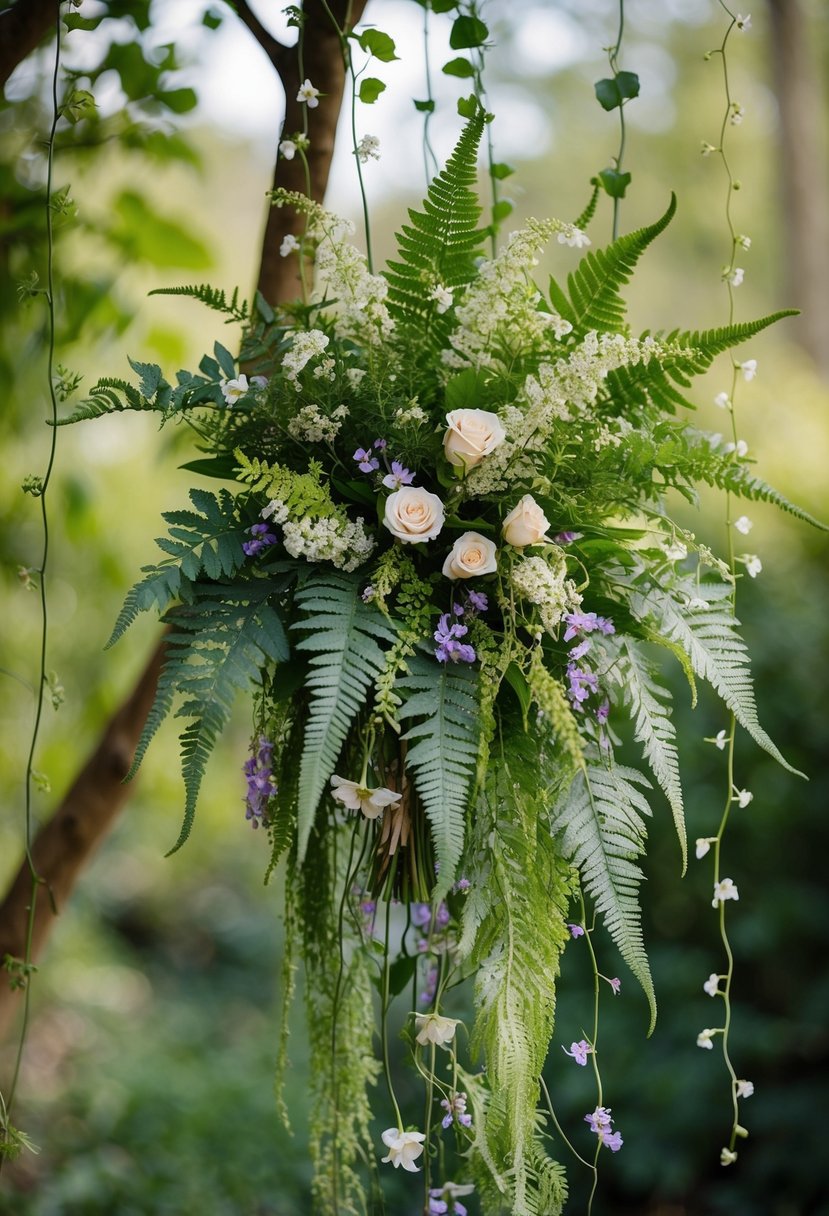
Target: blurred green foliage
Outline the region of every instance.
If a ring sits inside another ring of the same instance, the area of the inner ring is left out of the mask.
[[[304,1058],[298,1005],[287,1097],[296,1132],[291,1139],[278,1123],[270,1080],[276,1052],[280,939],[278,890],[261,885],[268,847],[244,824],[240,767],[246,750],[247,718],[243,708],[210,770],[198,828],[184,852],[164,861],[181,819],[174,726],[155,741],[133,800],[63,913],[35,983],[35,1017],[24,1062],[18,1121],[42,1150],[23,1157],[0,1178],[2,1216],[308,1213]],[[829,1212],[822,1125],[829,1047],[829,978],[824,967],[829,921],[825,682],[827,648],[827,546],[823,536],[756,506],[751,544],[764,558],[762,577],[740,585],[739,613],[754,659],[762,723],[808,783],[790,777],[740,737],[736,783],[755,792],[753,804],[733,813],[723,861],[742,897],[728,912],[736,958],[734,1066],[757,1086],[743,1111],[751,1132],[736,1166],[722,1171],[718,1155],[728,1128],[729,1091],[719,1054],[695,1048],[696,1033],[716,1017],[701,983],[722,966],[705,863],[692,862],[683,882],[668,809],[657,804],[643,901],[661,1017],[649,1043],[643,1000],[621,970],[622,994],[602,1000],[601,1051],[606,1100],[626,1141],[622,1152],[605,1162],[595,1211],[658,1216],[825,1216]],[[141,50],[153,14],[146,3],[132,5],[133,27],[105,52],[129,102],[118,112],[78,123],[62,135],[58,182],[70,181],[80,214],[61,222],[58,247],[60,359],[88,376],[123,371],[125,352],[192,364],[217,335],[198,309],[140,295],[205,270],[219,286],[248,288],[254,277],[255,242],[271,152],[174,125],[192,98],[174,79],[174,51],[156,60]],[[38,767],[50,775],[54,792],[39,801],[46,816],[155,641],[149,620],[111,653],[101,650],[124,593],[149,555],[160,510],[181,505],[186,489],[176,442],[132,417],[62,433],[54,493],[50,660],[67,691],[67,703],[47,723]],[[6,797],[0,825],[0,882],[20,860],[21,784],[36,659],[36,604],[16,572],[38,551],[37,503],[18,489],[26,474],[40,471],[46,446],[42,300],[17,307],[13,283],[35,268],[43,279],[42,96],[37,87],[0,112],[0,190],[11,203],[0,212],[0,379],[5,477],[0,490],[4,625],[0,665],[9,672],[0,704],[0,765]],[[627,163],[634,180],[621,209],[625,228],[654,219],[672,187],[680,196],[679,218],[647,259],[633,299],[637,324],[718,324],[717,281],[728,243],[713,168],[696,151],[721,111],[711,68],[701,57],[717,40],[711,24],[679,20],[666,26],[659,47],[675,124],[652,134],[631,122]],[[761,361],[758,380],[739,389],[740,426],[767,479],[818,516],[829,517],[827,394],[781,328],[747,352]],[[592,60],[534,80],[554,133],[552,151],[511,178],[517,226],[527,214],[575,216],[616,143],[616,128],[591,95],[604,67],[596,38]],[[739,303],[743,318],[794,302],[778,296],[783,218],[775,210],[774,108],[756,56],[746,60],[742,47],[734,75],[767,119],[741,128],[734,152],[745,184],[737,207],[755,241]],[[582,1115],[596,1104],[589,1077],[559,1051],[584,1032],[591,1004],[585,953],[576,941],[566,956],[548,1079],[560,1119],[582,1153],[589,1141]],[[715,830],[725,793],[723,755],[702,741],[726,724],[711,702],[692,713],[680,678],[676,683],[691,839]],[[718,550],[724,548],[723,502],[710,499],[686,523]],[[655,48],[657,35],[634,22],[622,62],[650,85],[635,48]],[[713,430],[724,422],[709,401],[727,382],[723,367],[700,392],[701,414]],[[585,1209],[586,1179],[561,1145],[571,1176],[573,1213]],[[522,64],[507,54],[492,68],[514,82]],[[610,234],[609,202],[596,219],[594,244]],[[397,1176],[396,1213],[417,1211]],[[617,974],[609,940],[599,941],[601,968]],[[614,8],[597,0],[589,8],[611,27]],[[511,159],[509,132],[495,125],[498,147]],[[404,205],[386,203],[390,232]]]

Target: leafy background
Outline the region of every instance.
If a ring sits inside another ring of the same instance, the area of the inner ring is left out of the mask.
[[[0,1214],[303,1213],[308,1211],[302,1026],[297,1018],[288,1092],[296,1136],[280,1129],[269,1082],[276,1050],[280,934],[278,889],[262,886],[266,845],[243,822],[241,764],[247,745],[247,719],[241,706],[209,774],[196,828],[185,850],[164,861],[179,827],[181,802],[174,725],[154,742],[134,797],[62,916],[39,974],[17,1119],[41,1147],[0,1178]],[[757,1085],[744,1111],[753,1135],[728,1173],[717,1162],[727,1126],[727,1084],[716,1057],[693,1046],[712,1011],[701,982],[720,966],[707,868],[693,864],[682,883],[668,806],[656,808],[643,903],[661,1016],[649,1043],[645,1005],[603,941],[600,966],[624,979],[621,997],[605,1003],[601,1034],[605,1090],[626,1144],[603,1171],[598,1211],[674,1216],[816,1216],[829,1212],[823,1142],[829,988],[827,948],[825,717],[827,546],[822,536],[757,504],[750,544],[765,561],[762,578],[741,588],[740,613],[754,658],[762,723],[809,784],[790,777],[741,736],[736,780],[756,793],[751,807],[734,813],[725,857],[742,897],[729,911],[737,959],[734,1035],[737,1070]],[[207,277],[224,288],[253,281],[276,126],[261,119],[232,135],[196,67],[182,75],[157,51],[168,4],[124,3],[115,46],[101,46],[96,91],[105,100],[119,86],[130,103],[67,135],[57,181],[71,181],[80,217],[59,232],[60,358],[90,381],[103,372],[124,373],[126,352],[186,367],[216,338],[234,344],[194,303],[143,297],[149,288]],[[66,704],[48,721],[38,765],[52,782],[37,811],[47,815],[154,643],[153,623],[143,620],[118,648],[102,651],[125,591],[150,555],[159,513],[185,502],[182,437],[154,431],[145,418],[123,417],[62,433],[54,492],[50,662],[66,689]],[[702,57],[719,39],[723,21],[714,3],[643,3],[632,8],[622,64],[642,76],[642,97],[629,108],[631,191],[621,210],[625,228],[654,220],[676,188],[680,214],[643,263],[632,292],[634,327],[719,324],[726,298],[717,281],[727,250],[717,167],[697,153],[701,138],[715,139],[721,106],[717,68]],[[3,611],[0,770],[6,795],[0,820],[0,882],[18,866],[23,767],[36,656],[36,604],[16,574],[39,548],[36,503],[18,490],[24,475],[41,469],[46,448],[42,303],[17,304],[14,281],[44,267],[36,133],[45,129],[41,100],[45,61],[21,67],[0,113],[0,172],[8,204],[1,212],[0,436],[6,475],[0,485]],[[530,5],[520,27],[501,0],[487,14],[499,44],[491,59],[496,152],[519,169],[506,185],[522,215],[576,215],[586,200],[588,180],[616,150],[616,127],[591,96],[614,32],[615,8],[602,0],[560,7],[556,38],[543,7]],[[740,428],[767,479],[819,517],[828,518],[826,384],[794,342],[796,324],[787,321],[745,352],[759,359],[759,378],[739,391]],[[779,200],[780,157],[764,7],[748,40],[734,42],[734,90],[750,114],[730,135],[739,178],[738,224],[754,238],[738,300],[741,319],[800,301],[784,296],[786,218]],[[584,1149],[583,1112],[593,1106],[588,1077],[558,1051],[582,1034],[590,1004],[584,952],[567,951],[548,1080],[563,1122]],[[723,797],[723,756],[701,740],[726,724],[709,701],[692,714],[677,684],[690,836],[713,832]],[[379,254],[420,188],[388,159],[370,167]],[[722,504],[712,496],[682,517],[701,537],[723,548]],[[236,22],[216,3],[224,27],[178,43],[178,58],[207,54]],[[714,430],[725,421],[710,401],[728,383],[724,366],[698,392],[702,419]],[[355,212],[347,153],[335,166],[332,205]],[[820,4],[803,1],[818,65],[829,57]],[[411,93],[393,93],[392,74],[376,110],[408,116]],[[528,55],[527,28],[552,48],[546,68]],[[584,1210],[585,1181],[571,1164],[572,1212]],[[383,20],[392,34],[412,5],[389,3]],[[397,1177],[396,1211],[416,1211]],[[597,219],[594,242],[610,236],[607,209]],[[194,29],[207,7],[194,4]]]

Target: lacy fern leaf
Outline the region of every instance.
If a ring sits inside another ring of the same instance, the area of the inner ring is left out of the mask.
[[[303,861],[318,804],[331,776],[350,728],[369,697],[369,690],[385,665],[384,652],[379,642],[394,643],[395,632],[385,619],[360,600],[359,589],[365,578],[320,570],[311,574],[295,595],[295,601],[304,618],[293,625],[306,634],[297,644],[297,650],[314,652],[306,685],[311,697],[300,771],[298,799],[298,863]]]
[[[235,288],[229,301],[223,290],[214,288],[207,284],[199,284],[153,289],[148,295],[167,295],[192,298],[198,300],[212,310],[225,314],[228,318],[228,322],[245,322],[250,318],[248,301],[239,299],[239,289]]]
[[[405,766],[414,773],[417,791],[428,816],[439,869],[434,899],[440,901],[452,885],[463,848],[466,810],[471,784],[476,771],[480,737],[480,727],[477,712],[477,673],[469,668],[436,661],[433,657],[416,656],[409,661],[409,673],[399,680],[395,688],[407,697],[398,712],[399,719],[418,719],[402,737],[406,741],[416,740],[407,753]]]
[[[646,838],[645,816],[652,814],[647,801],[639,786],[651,787],[646,778],[635,770],[622,766],[606,769],[597,764],[587,764],[576,776],[565,798],[555,806],[552,816],[553,827],[560,835],[563,852],[580,870],[585,891],[589,894],[625,961],[642,986],[650,1006],[652,1031],[656,1017],[655,994],[642,934],[638,890],[643,875],[633,859],[643,852]]]

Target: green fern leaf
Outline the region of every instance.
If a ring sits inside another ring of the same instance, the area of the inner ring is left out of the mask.
[[[676,199],[672,194],[670,204],[664,215],[654,224],[637,230],[618,239],[605,249],[589,252],[581,261],[575,272],[568,275],[569,300],[554,279],[551,283],[551,300],[554,307],[573,325],[575,337],[580,340],[590,330],[622,332],[626,329],[624,304],[618,289],[628,282],[639,258],[651,242],[663,231],[675,213]],[[566,301],[569,306],[564,311],[561,304]]]
[[[172,600],[186,594],[190,586],[190,582],[183,574],[178,566],[167,565],[156,568],[148,567],[149,573],[130,590],[120,611],[105,649],[114,645],[142,611],[146,611],[155,606],[161,611],[165,610]]]
[[[400,720],[418,719],[402,737],[406,741],[417,740],[407,753],[406,767],[414,773],[417,791],[428,816],[439,869],[433,900],[438,901],[444,897],[454,881],[464,842],[466,813],[480,745],[480,726],[477,711],[477,672],[468,667],[438,662],[432,657],[417,655],[409,661],[409,673],[397,682],[396,687],[406,698],[398,713]]]
[[[580,870],[583,884],[624,959],[642,986],[651,1010],[650,1032],[655,1024],[656,1006],[653,984],[642,935],[638,888],[643,875],[633,859],[643,851],[646,837],[645,816],[652,814],[648,803],[638,786],[649,788],[650,784],[640,772],[621,766],[605,769],[596,764],[588,764],[574,779],[567,795],[552,811],[553,829],[560,833],[563,852]]]
[[[297,817],[298,827],[297,857],[299,865],[303,861],[320,798],[325,790],[351,726],[368,698],[370,688],[383,669],[385,661],[379,642],[393,642],[396,634],[380,613],[363,603],[359,594],[365,576],[351,576],[335,572],[313,572],[296,594],[295,601],[304,617],[293,626],[307,633],[295,648],[313,652],[307,683],[311,699],[300,770]]]
[[[239,300],[238,288],[234,289],[230,300],[228,300],[224,291],[205,284],[164,288],[158,288],[151,291],[149,295],[168,295],[192,298],[198,300],[209,308],[227,315],[230,321],[244,322],[249,319],[250,313],[247,300]]]
[[[642,744],[644,756],[670,804],[682,854],[682,873],[687,869],[687,844],[682,790],[676,741],[676,731],[670,717],[670,694],[654,679],[654,669],[634,641],[626,639],[621,646],[621,662],[615,670],[633,721],[635,740]]]

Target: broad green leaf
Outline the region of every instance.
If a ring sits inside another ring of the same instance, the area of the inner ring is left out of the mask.
[[[383,62],[390,62],[399,58],[395,52],[395,44],[392,38],[386,33],[376,29],[368,29],[359,36],[358,41],[362,49]]]
[[[475,16],[460,16],[454,21],[450,35],[450,47],[454,50],[474,48],[484,45],[489,35],[489,30],[485,23]]]
[[[461,57],[457,57],[444,64],[442,68],[442,72],[447,75],[462,78],[469,78],[475,76],[475,69],[468,59]]]
[[[383,81],[374,77],[367,77],[362,80],[359,87],[358,95],[360,100],[366,104],[371,104],[375,102],[379,96],[387,87]]]

